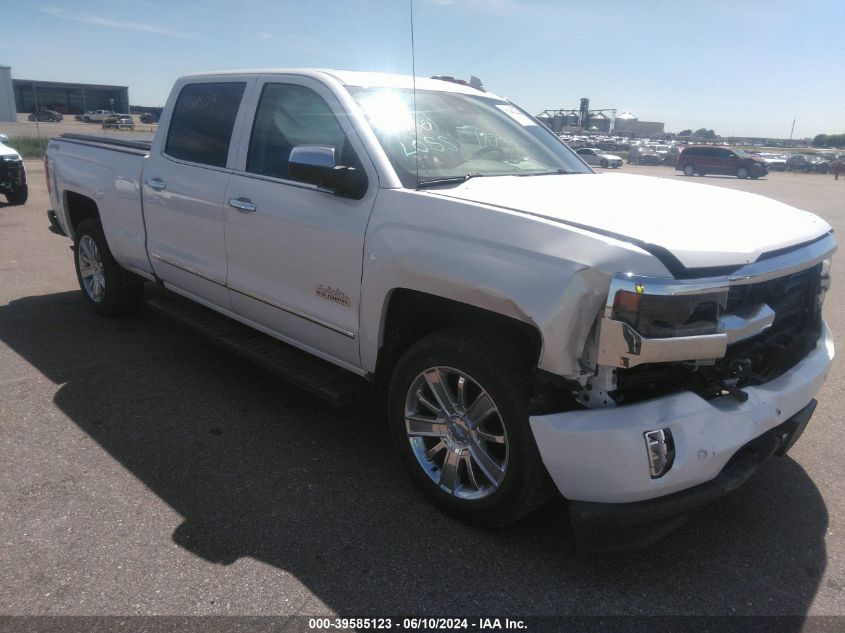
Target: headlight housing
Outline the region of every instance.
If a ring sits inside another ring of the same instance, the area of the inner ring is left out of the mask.
[[[686,295],[660,295],[618,290],[614,298],[610,318],[626,323],[643,336],[650,338],[665,338],[714,334],[718,332],[720,318],[726,308],[728,290]]]

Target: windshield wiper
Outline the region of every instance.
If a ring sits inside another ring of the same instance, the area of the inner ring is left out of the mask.
[[[531,176],[554,175],[558,175],[569,174],[574,173],[562,168],[558,168],[558,169],[546,171],[535,172],[519,173],[513,175],[522,176]]]
[[[485,174],[477,173],[468,173],[462,176],[449,177],[433,179],[420,180],[418,183],[418,188],[425,188],[431,186],[450,184],[459,184],[475,177],[483,177]]]

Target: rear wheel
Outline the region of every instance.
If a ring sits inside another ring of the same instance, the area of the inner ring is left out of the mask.
[[[98,314],[105,316],[115,316],[138,308],[143,300],[143,281],[136,276],[122,269],[114,259],[109,249],[99,219],[88,219],[81,222],[75,230],[74,248],[77,277],[85,299]]]
[[[394,370],[388,397],[390,434],[410,475],[434,503],[443,510],[462,519],[488,526],[506,525],[529,513],[544,501],[549,490],[549,481],[528,422],[528,388],[531,359],[506,338],[492,334],[480,335],[468,329],[455,329],[431,335],[414,344],[402,357]]]
[[[692,164],[688,164],[684,167],[683,171],[684,175],[689,177],[693,176],[696,172],[695,168]]]
[[[9,204],[14,205],[21,205],[25,204],[28,198],[28,186],[25,184],[6,194]]]

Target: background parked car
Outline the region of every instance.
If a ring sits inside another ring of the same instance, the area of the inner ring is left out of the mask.
[[[49,122],[58,122],[63,120],[63,116],[61,113],[51,110],[44,109],[29,115],[28,118],[29,121]]]
[[[768,153],[759,153],[758,155],[766,164],[769,170],[784,171],[786,168],[787,156],[782,154]]]
[[[830,162],[819,156],[811,154],[794,153],[789,155],[786,161],[786,169],[789,171],[803,171],[809,173],[813,172],[827,174],[830,170]]]
[[[110,110],[101,110],[103,109],[86,112],[83,116],[83,122],[102,122],[108,117],[117,113]]]
[[[589,148],[580,148],[575,151],[588,165],[597,165],[606,168],[610,167],[617,168],[622,166],[622,159],[615,155],[605,153],[601,150]]]
[[[131,115],[123,114],[113,114],[103,119],[103,129],[134,129],[134,121]]]
[[[143,113],[140,117],[140,122],[147,124],[158,123],[159,119],[159,116],[153,113],[146,112],[148,113]]]
[[[629,164],[652,165],[661,165],[664,159],[652,149],[648,147],[642,146],[633,148],[628,153],[627,161]]]
[[[5,134],[0,134],[0,194],[5,195],[10,205],[24,205],[28,196],[28,188],[25,168],[21,156],[17,151],[5,144],[8,140]]]
[[[676,170],[682,171],[687,177],[696,174],[702,176],[708,174],[733,175],[740,179],[747,178],[755,179],[768,173],[767,165],[761,158],[753,156],[740,149],[717,146],[688,146],[681,153],[676,164]]]

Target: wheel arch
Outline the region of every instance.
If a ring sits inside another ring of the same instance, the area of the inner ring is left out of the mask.
[[[75,236],[76,230],[80,223],[87,219],[100,219],[100,211],[96,201],[89,196],[72,190],[65,190],[63,193],[63,202],[71,238]]]
[[[388,294],[383,304],[376,365],[376,377],[388,374],[399,358],[413,343],[430,334],[454,327],[471,325],[479,328],[494,330],[510,337],[527,351],[536,367],[543,351],[543,337],[537,325],[483,307],[409,288],[394,288]]]

